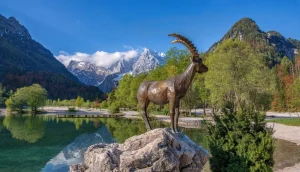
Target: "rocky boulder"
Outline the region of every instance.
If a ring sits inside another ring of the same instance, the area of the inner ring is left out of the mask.
[[[97,144],[89,147],[85,154],[84,163],[70,166],[70,172],[94,172],[103,171],[107,172],[134,171],[144,172],[153,171],[178,171],[197,172],[201,171],[203,167],[209,158],[208,152],[200,146],[190,140],[190,138],[182,133],[174,133],[169,129],[155,129],[141,135],[132,137],[128,139],[122,144],[112,143],[114,144]]]

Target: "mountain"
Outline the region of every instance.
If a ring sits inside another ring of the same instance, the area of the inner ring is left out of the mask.
[[[106,76],[110,74],[110,71],[103,67],[99,67],[95,65],[88,62],[79,61],[71,60],[68,66],[67,65],[67,69],[77,77],[81,82],[86,84],[87,85],[97,85],[101,83],[105,78]]]
[[[111,73],[127,73],[131,71],[132,69],[132,67],[137,59],[138,58],[132,58],[127,60],[123,59],[122,59],[109,67],[110,74]]]
[[[255,21],[249,18],[243,18],[235,23],[230,29],[223,37],[221,40],[214,44],[210,47],[209,52],[213,52],[217,45],[228,39],[236,39],[245,41],[249,42],[252,47],[258,52],[263,54],[267,65],[270,67],[274,66],[276,64],[280,63],[281,59],[285,56],[291,59],[293,59],[295,55],[299,54],[300,46],[300,41],[295,39],[289,38],[287,39],[278,32],[274,31],[270,31],[266,32],[262,31],[258,26]]]
[[[77,61],[71,60],[67,68],[70,72],[74,74],[79,80],[87,85],[91,85],[98,86],[98,88],[104,92],[109,92],[118,85],[118,81],[121,79],[124,74],[131,74],[136,75],[141,73],[150,71],[159,65],[164,64],[165,60],[165,56],[163,53],[159,53],[146,48],[141,52],[136,57],[128,59],[121,59],[106,69],[106,68],[92,64],[89,62]]]
[[[145,72],[147,72],[155,68],[156,66],[164,64],[165,61],[164,54],[159,53],[146,48],[144,50],[138,58],[136,62],[133,64],[132,69],[133,74],[136,75]]]
[[[102,94],[96,87],[91,86],[87,86],[82,83],[57,60],[50,51],[34,40],[32,38],[27,29],[22,25],[13,17],[6,18],[0,14],[0,82],[9,89],[15,90],[20,87],[30,85],[34,83],[37,83],[43,86],[48,92],[49,98],[57,98],[66,99],[75,98],[78,94],[86,98],[93,98]]]
[[[118,85],[118,81],[121,79],[122,75],[123,74],[111,74],[107,76],[98,86],[98,88],[104,92],[108,92],[112,91],[112,89],[117,87]]]

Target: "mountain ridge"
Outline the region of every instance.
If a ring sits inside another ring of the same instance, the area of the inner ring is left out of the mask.
[[[137,75],[141,73],[149,71],[160,65],[163,65],[165,61],[165,55],[149,49],[145,47],[142,52],[140,52],[136,57],[128,59],[121,59],[110,66],[106,68],[84,61],[76,61],[72,60],[67,67],[68,70],[76,76],[77,76],[79,80],[87,85],[93,85],[97,86],[101,90],[105,92],[109,92],[118,85],[118,80],[125,74],[130,74]],[[100,68],[105,72],[96,74],[96,70],[90,70],[90,68]]]
[[[276,31],[269,31],[265,32],[261,30],[255,21],[250,18],[245,17],[239,20],[233,25],[219,41],[215,43],[209,48],[208,52],[213,52],[218,44],[222,43],[224,40],[231,39],[236,39],[245,41],[250,43],[250,44],[256,51],[261,53],[265,53],[265,59],[266,63],[269,67],[273,67],[274,65],[279,64],[282,58],[286,56],[290,59],[292,59],[299,54],[300,46],[300,41],[295,39],[290,38],[286,38],[280,33]]]
[[[0,82],[9,89],[15,90],[18,88],[36,83],[42,85],[48,92],[49,98],[57,98],[66,99],[74,98],[79,94],[84,97],[92,99],[103,94],[95,87],[87,86],[80,82],[72,73],[67,70],[65,66],[56,59],[51,52],[38,42],[32,39],[28,30],[13,17],[6,18],[0,14]]]

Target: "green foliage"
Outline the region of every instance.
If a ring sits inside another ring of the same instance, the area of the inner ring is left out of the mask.
[[[76,105],[79,109],[84,103],[84,99],[82,97],[78,96],[76,100]]]
[[[32,86],[26,87],[26,93],[27,91],[26,100],[28,105],[34,113],[35,112],[36,112],[38,108],[44,106],[46,104],[47,96],[47,92],[44,88],[37,84],[33,84]]]
[[[272,76],[270,71],[264,64],[261,59],[251,48],[246,42],[245,42],[230,39],[225,41],[216,48],[215,52],[210,54],[207,58],[207,64],[209,69],[205,76],[205,83],[211,94],[210,97],[211,103],[217,107],[223,107],[227,101],[234,102],[235,109],[240,109],[242,104],[253,105],[257,109],[262,110],[267,110],[271,100],[272,100],[273,84]],[[263,97],[264,101],[261,100]]]
[[[299,57],[294,59],[296,60],[293,62],[286,57],[282,60],[281,64],[276,66],[273,71],[275,76],[276,82],[276,90],[273,101],[272,102],[272,110],[277,111],[287,111],[291,112],[300,110],[300,98],[299,100],[300,94],[300,61]]]
[[[14,108],[13,105],[12,97],[8,98],[5,102],[5,104],[8,110],[12,110]]]
[[[290,71],[292,65],[293,65],[292,61],[288,59],[290,58],[287,57],[285,55],[281,62],[281,69],[284,77],[285,76],[286,76],[290,74],[291,73],[291,69]]]
[[[76,112],[77,111],[75,107],[69,107],[68,110],[68,112]]]
[[[88,99],[86,102],[85,101],[83,106],[87,108],[91,108],[92,106],[92,101],[91,103]]]
[[[46,104],[47,98],[47,91],[39,85],[38,84],[34,84],[31,86],[25,87],[17,89],[17,91],[8,99],[7,99],[5,103],[8,109],[12,111],[16,110],[20,112],[22,112],[24,106],[27,105],[30,107],[32,112],[36,112],[38,108],[43,106]]]
[[[193,84],[188,90],[185,96],[181,101],[181,106],[183,109],[187,109],[189,113],[190,116],[191,114],[191,109],[196,108],[197,108],[197,106],[201,103],[200,99],[201,100],[198,88],[197,89],[196,84]]]
[[[273,156],[274,148],[274,141],[272,138],[272,132],[267,129],[265,125],[265,114],[262,114],[249,110],[237,113],[232,110],[223,109],[224,113],[221,117],[215,114],[214,113],[213,118],[217,124],[208,123],[208,139],[210,151],[212,156],[210,159],[211,168],[213,172],[222,172],[220,171],[236,172],[245,171],[243,172],[267,171],[271,172],[274,164]]]
[[[5,103],[7,107],[10,111],[14,111],[15,110],[19,112],[22,112],[23,108],[26,104],[27,98],[27,91],[26,91],[27,89],[25,87],[23,88],[16,89],[18,90],[8,99],[7,100]]]
[[[7,115],[4,120],[3,123],[6,128],[12,133],[13,138],[26,141],[26,142],[30,143],[34,143],[43,137],[45,133],[45,123],[37,118],[31,116],[25,119],[24,121],[24,117],[19,117],[12,115]]]
[[[103,108],[107,108],[108,106],[107,101],[105,100],[101,102],[100,107]]]
[[[298,111],[300,110],[300,78],[297,78],[293,83],[293,84],[290,89],[292,95],[291,100],[290,108],[294,108],[297,112]]]
[[[5,99],[4,94],[6,91],[5,87],[3,87],[3,86],[0,82],[0,105],[4,103]]]
[[[111,113],[116,113],[120,112],[119,107],[115,102],[113,103],[108,107],[108,111]]]

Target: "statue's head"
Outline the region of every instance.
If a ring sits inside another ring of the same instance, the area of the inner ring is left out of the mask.
[[[203,58],[198,58],[200,57],[196,58],[191,62],[196,66],[196,72],[200,73],[204,73],[208,71],[208,67],[207,66],[203,64],[202,59]]]
[[[170,43],[181,43],[185,45],[190,51],[192,53],[192,57],[191,55],[190,60],[191,64],[195,65],[196,71],[196,72],[200,73],[204,73],[208,71],[208,67],[203,64],[202,58],[200,58],[199,54],[196,48],[192,43],[192,42],[188,40],[188,39],[181,35],[174,33],[173,34],[169,34],[169,36],[173,36],[178,38]]]

